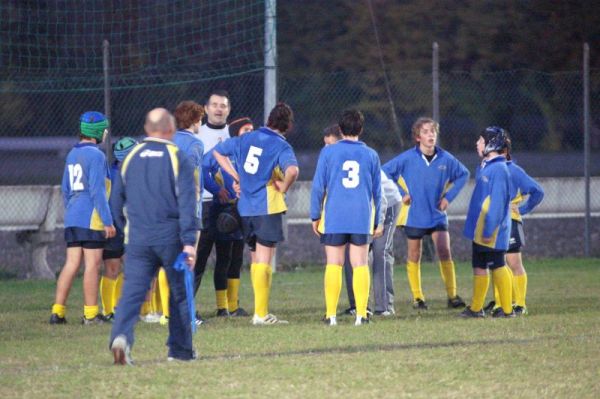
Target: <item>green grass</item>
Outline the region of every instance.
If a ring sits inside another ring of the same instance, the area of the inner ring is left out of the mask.
[[[350,318],[339,317],[340,326],[330,328],[319,323],[324,311],[321,268],[275,274],[270,311],[291,321],[287,326],[252,327],[248,319],[225,320],[212,318],[195,336],[195,345],[200,355],[199,361],[192,363],[170,363],[166,361],[166,327],[138,323],[134,351],[135,367],[113,367],[108,345],[109,325],[84,327],[77,324],[82,305],[81,282],[76,282],[69,303],[69,326],[46,325],[55,287],[52,282],[0,280],[0,302],[4,307],[0,313],[0,397],[288,397],[378,397],[563,397],[576,398],[600,396],[600,260],[563,259],[528,262],[529,281],[528,316],[509,320],[462,320],[454,316],[458,311],[446,309],[443,287],[437,268],[428,263],[423,266],[423,285],[431,310],[419,316],[410,307],[406,277],[403,267],[396,268],[397,317],[390,319],[377,319],[370,325],[356,328]],[[215,307],[211,276],[206,276],[199,300],[204,314],[209,315]],[[467,299],[471,296],[471,270],[467,264],[458,264],[459,293]],[[242,276],[242,305],[252,310],[249,275]],[[343,292],[339,311],[347,305]]]

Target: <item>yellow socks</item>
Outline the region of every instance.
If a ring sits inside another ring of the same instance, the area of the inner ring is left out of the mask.
[[[141,306],[140,315],[143,316],[147,315],[151,310],[151,301],[149,300],[145,300]]]
[[[367,308],[369,296],[370,282],[370,274],[368,266],[364,265],[353,268],[353,289],[355,297],[356,307],[356,312],[357,316],[361,316],[363,318],[367,318]],[[340,272],[340,286],[341,284],[341,270]]]
[[[487,292],[489,284],[489,275],[487,274],[485,275],[474,275],[473,286],[473,296],[470,308],[473,312],[478,312],[482,310]]]
[[[457,295],[457,291],[455,271],[455,266],[453,260],[449,260],[445,261],[440,261],[439,263],[442,279],[446,287],[448,298],[455,298]]]
[[[91,319],[95,318],[98,314],[99,313],[99,309],[98,305],[94,305],[90,306],[84,305],[84,317],[87,319]]]
[[[507,266],[502,266],[504,267],[497,268],[492,271],[493,275],[494,283],[498,288],[499,296],[500,300],[500,304],[505,314],[510,314],[512,311],[512,290],[511,275],[509,271]]]
[[[240,279],[227,279],[227,303],[229,312],[234,312],[238,309],[239,305],[239,296]]]
[[[228,309],[228,305],[227,290],[215,290],[216,298],[216,303],[217,309]]]
[[[66,306],[64,305],[57,304],[53,304],[52,309],[52,314],[57,314],[59,318],[64,318],[66,314]]]
[[[116,283],[116,279],[111,279],[105,276],[102,276],[100,282],[100,287],[101,301],[103,309],[103,314],[108,315],[114,312],[114,292]]]
[[[407,271],[410,288],[413,295],[414,300],[420,299],[425,300],[422,292],[421,283],[420,263],[415,262],[407,261]]]
[[[521,275],[513,275],[513,286],[515,287],[516,295],[514,299],[517,306],[525,307],[526,305],[527,280],[527,274]]]
[[[123,273],[119,273],[115,283],[115,288],[113,292],[114,297],[113,302],[113,309],[118,306],[118,303],[120,299],[122,291],[122,288],[124,280],[124,275]]]
[[[341,265],[327,264],[325,269],[324,286],[326,310],[326,318],[335,317],[337,314],[337,307],[342,286],[342,274],[343,268]]]
[[[169,312],[169,302],[170,290],[169,286],[166,272],[164,268],[160,268],[158,275],[158,290],[160,293],[160,297],[163,316],[169,317],[170,313]]]
[[[264,318],[268,313],[268,306],[270,290],[270,286],[272,271],[270,265],[265,263],[253,263],[251,266],[252,284],[254,293],[255,305],[255,309],[254,313],[259,317]]]

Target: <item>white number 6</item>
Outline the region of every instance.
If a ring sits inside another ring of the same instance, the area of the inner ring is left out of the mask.
[[[244,164],[244,170],[248,173],[254,175],[258,170],[259,165],[259,161],[258,157],[263,153],[263,149],[255,146],[250,146],[248,154]]]
[[[348,176],[342,179],[342,183],[345,188],[355,188],[359,185],[360,179],[359,172],[360,168],[360,164],[356,161],[348,160],[343,163],[342,168],[343,170],[348,172]]]

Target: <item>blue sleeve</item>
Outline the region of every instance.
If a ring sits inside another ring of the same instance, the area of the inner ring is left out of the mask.
[[[323,199],[324,199],[327,181],[326,177],[327,175],[327,171],[326,162],[323,150],[322,150],[319,156],[312,184],[311,197],[311,205],[310,216],[313,221],[320,219],[322,213]]]
[[[108,167],[106,160],[103,154],[99,154],[90,159],[89,174],[88,181],[90,194],[94,208],[96,209],[104,225],[107,226],[113,225],[113,219],[110,211],[106,194],[106,182]]]
[[[298,163],[292,148],[288,144],[280,153],[278,157],[278,164],[281,170],[281,171],[285,173],[286,169],[291,166],[298,166]]]
[[[70,191],[70,182],[69,178],[68,165],[66,165],[64,170],[61,187],[62,194],[64,207],[66,208]]]
[[[527,193],[528,197],[524,204],[519,207],[519,212],[522,216],[532,211],[543,199],[544,195],[544,191],[542,187],[532,178],[523,171],[518,176],[518,185],[521,190],[522,195]]]
[[[176,184],[178,188],[178,199],[180,234],[180,238],[183,245],[195,245],[197,231],[199,224],[197,212],[197,206],[194,173],[194,166],[189,158],[178,151],[177,155],[179,159],[179,171]]]
[[[397,186],[399,190],[401,196],[403,197],[407,194],[402,187],[398,184],[398,180],[401,175],[402,162],[399,155],[383,165],[382,169],[386,174]]]
[[[240,136],[234,137],[224,141],[222,141],[216,145],[212,150],[215,151],[222,155],[231,157],[235,155],[235,150],[240,140]]]
[[[219,170],[219,166],[217,162],[212,153],[208,153],[205,157],[203,163],[203,176],[204,188],[206,189],[214,195],[217,195],[221,188],[216,182],[214,178],[214,174]]]
[[[453,185],[449,191],[444,195],[448,202],[452,202],[460,192],[467,182],[470,174],[467,168],[460,162],[456,158],[452,158],[450,168],[450,181]]]
[[[494,232],[503,221],[503,220],[508,208],[510,199],[510,177],[506,170],[499,169],[492,174],[490,181],[490,199],[489,208],[485,218],[483,233],[483,237],[488,238],[492,236]]]
[[[125,227],[126,221],[124,214],[125,194],[122,177],[120,171],[114,177],[111,189],[111,194],[109,200],[109,205],[111,212],[115,225],[119,231],[123,232]]]
[[[381,166],[380,161],[378,156],[374,152],[373,157],[374,159],[373,164],[374,166],[372,171],[373,179],[373,198],[375,206],[375,216],[374,220],[377,228],[380,221],[380,215],[382,211],[381,206],[382,200],[381,172]]]

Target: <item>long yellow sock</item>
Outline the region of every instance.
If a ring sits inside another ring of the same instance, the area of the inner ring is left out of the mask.
[[[113,307],[113,308],[117,307],[121,296],[123,283],[124,281],[124,274],[120,272],[116,280],[114,292]]]
[[[500,307],[500,296],[496,280],[492,275],[492,281],[494,290],[494,294],[495,308]]]
[[[270,279],[271,265],[264,263],[254,263],[251,265],[252,273],[252,281],[255,303],[255,314],[259,317],[264,318],[268,313],[268,306],[270,290]]]
[[[64,318],[66,314],[66,306],[64,305],[57,304],[53,304],[52,308],[52,312],[53,314],[57,314],[59,317]]]
[[[364,265],[353,268],[353,289],[355,297],[356,307],[356,315],[365,318],[367,317],[367,308],[369,296],[370,282],[370,274],[368,266]],[[340,285],[341,283],[341,276],[340,278]]]
[[[516,293],[515,302],[517,306],[525,307],[526,305],[527,281],[528,283],[527,273],[522,275],[513,275],[513,284],[516,288]]]
[[[216,303],[217,309],[228,309],[228,305],[227,290],[215,290],[216,299]]]
[[[444,283],[446,287],[447,294],[449,298],[454,298],[457,294],[457,290],[455,270],[455,266],[453,260],[449,260],[445,261],[440,261],[439,263],[441,276]]]
[[[507,266],[502,266],[504,267],[497,268],[492,271],[495,284],[498,288],[500,300],[500,304],[505,314],[510,314],[512,311],[512,290],[511,275],[509,271]]]
[[[143,316],[148,315],[146,314],[150,313],[151,307],[151,301],[144,301],[141,307],[140,311],[140,315]]]
[[[238,309],[239,305],[239,295],[240,279],[227,279],[227,300],[228,308],[229,312],[234,312]]]
[[[337,314],[337,307],[342,286],[343,268],[341,265],[331,264],[327,264],[325,269],[324,282],[324,287],[326,310],[326,318],[335,317]]]
[[[514,276],[513,272],[511,268],[507,266],[507,271],[509,272],[511,285],[512,299],[514,301],[517,295],[516,289],[517,291],[517,289],[514,283]]]
[[[407,261],[407,271],[410,288],[413,296],[414,300],[420,299],[424,300],[424,296],[422,292],[421,283],[420,263],[415,262]]]
[[[151,313],[155,314],[160,312],[161,310],[161,301],[160,303],[161,295],[160,291],[157,286],[158,285],[155,285],[151,295],[151,301],[150,299],[151,305]]]
[[[170,290],[166,272],[164,268],[160,268],[158,275],[158,289],[160,293],[162,312],[164,316],[169,317],[170,314],[169,309],[169,302]]]
[[[116,283],[116,279],[111,279],[105,276],[102,276],[100,282],[100,287],[101,301],[103,309],[103,314],[108,315],[114,312],[114,292]]]
[[[91,305],[93,306],[84,305],[84,317],[87,319],[91,319],[95,318],[98,314],[99,313],[99,309],[98,305]]]
[[[489,284],[490,277],[486,274],[487,275],[474,275],[473,286],[473,296],[470,308],[472,311],[479,312],[483,307]]]

